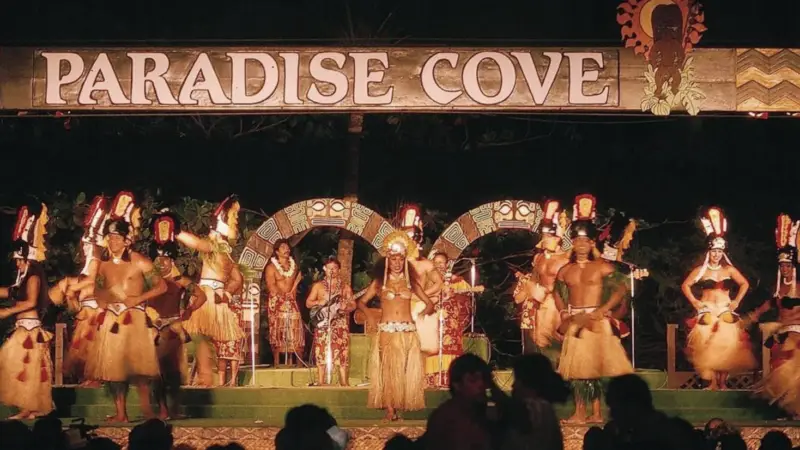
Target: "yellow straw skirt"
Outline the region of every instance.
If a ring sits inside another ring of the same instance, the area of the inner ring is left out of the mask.
[[[619,338],[613,334],[611,323],[606,319],[591,322],[591,327],[581,329],[575,323],[569,326],[563,342],[561,355],[558,368],[558,373],[568,380],[590,380],[618,376],[633,373],[633,368]]]
[[[218,302],[224,297],[230,298],[229,294],[222,289],[215,289],[210,286],[199,285],[206,296],[206,301],[198,310],[193,312],[188,320],[184,323],[184,327],[190,335],[204,335],[215,341],[234,341],[243,339],[245,335],[239,324],[238,316],[227,304]]]
[[[790,332],[782,345],[781,343],[778,351],[787,358],[753,389],[757,395],[779,405],[783,409],[794,415],[800,415],[800,333]]]
[[[50,345],[53,335],[41,328],[40,322],[36,320],[40,324],[29,330],[18,324],[16,329],[0,348],[0,402],[23,410],[46,414],[50,413],[53,409],[51,388],[52,366],[50,355]]]
[[[392,408],[405,411],[422,410],[425,406],[424,392],[425,378],[423,363],[423,356],[420,349],[419,337],[415,331],[399,332],[389,332],[379,331],[375,338],[370,359],[370,385],[367,407],[379,409]]]
[[[551,345],[557,329],[559,328],[561,321],[559,312],[555,304],[554,298],[552,293],[547,293],[536,312],[536,324],[534,340],[537,346],[541,348],[545,348]]]
[[[739,324],[733,322],[734,318],[731,314],[725,314],[728,308],[709,303],[703,303],[709,312],[700,315],[697,323],[687,336],[686,352],[687,358],[693,365],[699,376],[706,380],[711,380],[715,372],[723,372],[734,373],[752,370],[758,365],[752,350],[749,337]]]
[[[99,335],[95,357],[97,358],[96,375],[97,379],[108,382],[125,382],[145,378],[155,378],[160,375],[155,343],[155,328],[148,327],[148,319],[145,311],[137,308],[130,308],[118,315],[110,310],[106,310],[102,318],[101,329],[105,328],[107,321],[112,323],[109,330]]]
[[[95,307],[83,306],[80,310],[76,317],[76,321],[70,345],[65,359],[64,368],[65,374],[71,375],[82,381],[94,379],[90,376],[89,369],[89,361],[93,354],[94,346],[97,341],[98,331],[98,325],[97,321],[100,314],[101,310]]]
[[[101,359],[99,351],[101,342],[103,342],[106,336],[111,330],[116,321],[116,315],[104,309],[99,309],[98,314],[94,321],[95,334],[93,343],[88,350],[88,353],[85,365],[85,376],[87,380],[97,381],[102,380],[101,375],[101,369],[105,366],[105,362]]]

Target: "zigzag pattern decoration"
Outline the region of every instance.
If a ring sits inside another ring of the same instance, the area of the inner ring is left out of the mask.
[[[800,49],[738,49],[737,54],[736,85],[737,89],[737,111],[800,111]]]

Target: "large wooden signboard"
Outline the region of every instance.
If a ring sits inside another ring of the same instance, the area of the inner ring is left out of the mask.
[[[133,111],[195,112],[199,111],[336,112],[356,110],[381,112],[512,111],[553,110],[586,111],[652,111],[658,114],[680,109],[695,114],[700,111],[800,111],[800,49],[694,49],[691,55],[691,71],[684,82],[690,103],[680,102],[662,112],[653,94],[654,70],[647,60],[626,49],[587,49],[541,48],[493,49],[372,48],[236,48],[62,49],[0,48],[0,108],[8,110]]]
[[[354,111],[397,112],[497,111],[649,112],[661,116],[677,111],[695,115],[702,111],[800,111],[800,49],[696,49],[706,28],[703,8],[696,0],[625,0],[616,8],[623,48],[271,48],[259,47],[131,48],[0,48],[0,109],[12,110],[170,112],[333,112]]]

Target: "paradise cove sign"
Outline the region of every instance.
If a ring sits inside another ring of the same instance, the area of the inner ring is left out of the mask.
[[[317,112],[372,111],[376,112],[519,111],[545,110],[592,111],[649,111],[663,115],[675,110],[696,114],[700,111],[800,110],[800,81],[778,79],[789,73],[800,80],[800,52],[787,49],[693,49],[681,72],[657,65],[629,49],[593,48],[258,48],[254,47],[164,48],[111,48],[45,49],[0,47],[0,109],[10,110],[214,112]],[[665,80],[664,90],[654,86]]]
[[[702,111],[800,111],[800,49],[706,49],[696,48],[706,30],[705,13],[697,0],[623,0],[615,10],[624,48],[290,48],[239,47],[89,48],[0,48],[0,109],[10,110],[214,112],[321,112],[370,111],[374,112],[521,111],[571,111],[645,112],[667,116],[674,111],[696,115]]]
[[[617,50],[549,49],[520,49],[516,50],[366,49],[362,48],[320,49],[193,48],[132,50],[121,49],[33,50],[27,55],[34,73],[23,78],[31,92],[20,92],[20,99],[29,99],[31,108],[111,109],[310,110],[331,109],[404,110],[479,109],[489,107],[508,109],[617,107],[619,100],[619,58]],[[6,107],[16,103],[7,98]]]

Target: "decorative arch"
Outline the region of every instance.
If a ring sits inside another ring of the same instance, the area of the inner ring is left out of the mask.
[[[363,238],[377,249],[382,245],[383,241],[394,229],[390,222],[371,209],[358,203],[336,198],[317,198],[297,202],[282,209],[263,222],[256,232],[252,234],[240,256],[239,263],[244,265],[260,274],[265,267],[272,253],[274,243],[280,239],[287,239],[312,228],[321,227],[335,227],[347,230]]]
[[[539,203],[523,200],[502,200],[484,204],[470,210],[462,215],[447,227],[434,243],[430,253],[443,252],[452,260],[456,260],[468,246],[480,237],[506,229],[517,229],[535,232],[539,230],[544,215],[544,211]]]

